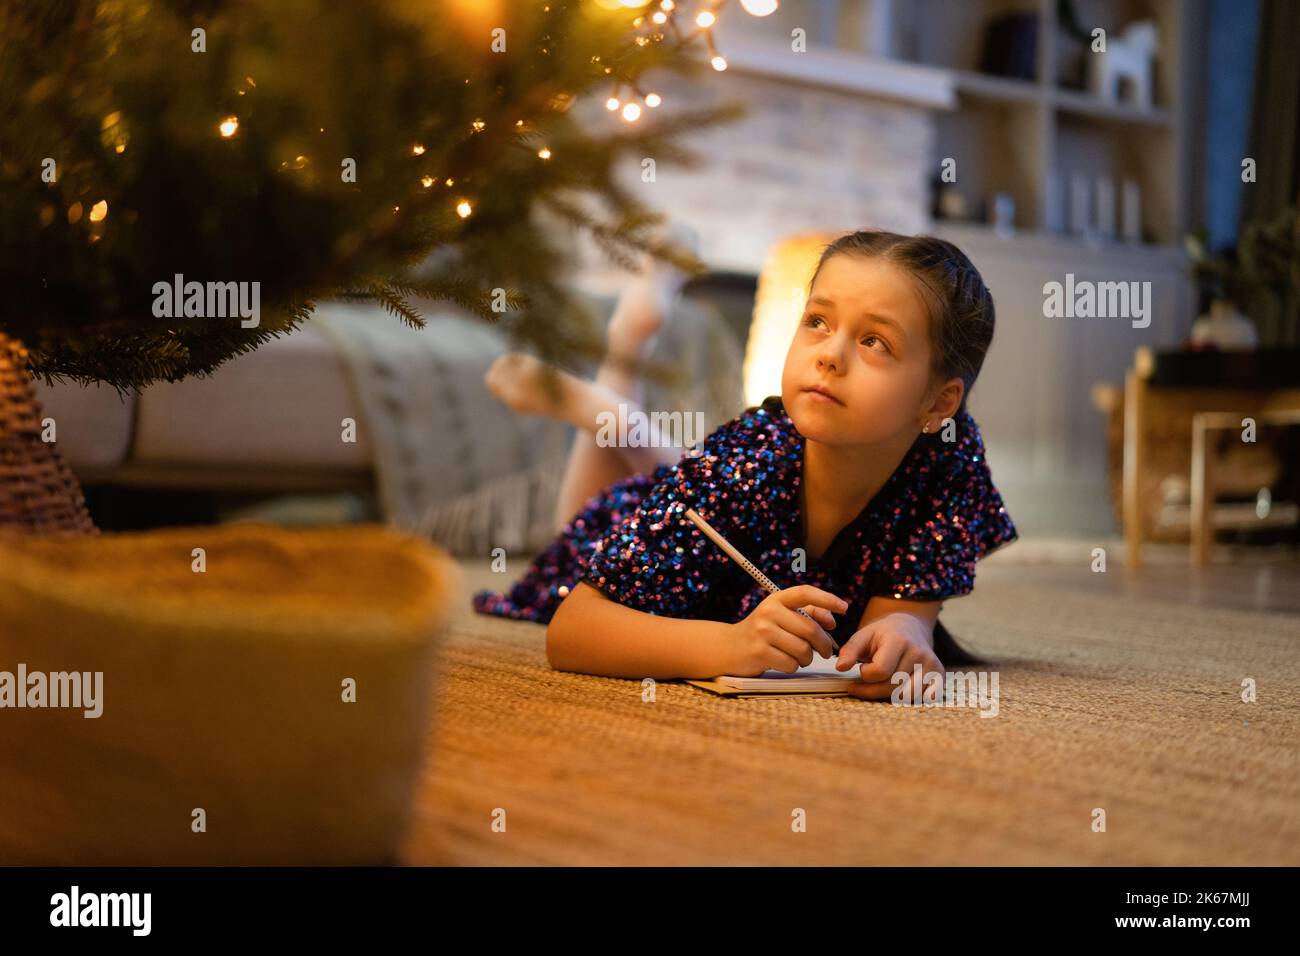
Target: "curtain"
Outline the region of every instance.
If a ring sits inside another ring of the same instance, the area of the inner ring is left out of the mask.
[[[1295,50],[1300,31],[1300,3],[1290,0],[1262,0],[1251,131],[1248,155],[1256,160],[1257,182],[1244,186],[1241,207],[1241,227],[1254,220],[1276,218],[1284,209],[1300,202],[1300,59]],[[1259,330],[1261,346],[1300,346],[1300,305],[1294,290],[1282,297],[1258,296],[1250,304],[1250,316]]]

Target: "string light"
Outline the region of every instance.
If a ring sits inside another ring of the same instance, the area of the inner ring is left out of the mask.
[[[469,201],[462,199],[457,203],[456,210],[460,218],[467,218],[471,215],[473,210]]]
[[[415,144],[412,149],[413,154],[417,156],[422,155],[426,152],[426,148],[420,144]]]
[[[713,31],[728,0],[701,0],[693,4],[688,0],[659,0],[651,14],[637,16],[633,21],[634,30],[647,32],[634,35],[633,42],[638,46],[663,42],[670,32],[677,47],[687,47],[699,36],[703,35],[708,61],[714,70],[720,72],[727,70],[728,63],[715,46]],[[642,114],[641,103],[636,102],[638,97],[646,107],[655,108],[663,102],[659,93],[645,93],[635,80],[623,78],[617,81],[612,94],[606,101],[606,107],[610,112],[619,111],[626,122],[635,122]],[[768,16],[778,8],[780,0],[740,0],[740,6],[747,14],[758,17]],[[638,7],[645,5],[645,0],[616,0],[625,6]],[[619,97],[623,86],[630,87],[634,95]],[[611,74],[611,69],[605,66],[604,73]],[[599,62],[599,57],[593,57],[592,63]]]
[[[220,135],[224,138],[230,138],[235,135],[239,127],[239,122],[238,117],[231,115],[222,120],[218,127]]]
[[[538,151],[538,155],[541,159],[546,160],[552,156],[550,149],[545,147]]]
[[[88,216],[89,222],[100,222],[106,218],[108,210],[108,204],[106,200],[101,200],[92,206]]]
[[[426,175],[421,179],[421,183],[424,188],[429,188],[433,185],[434,181],[433,177]]]

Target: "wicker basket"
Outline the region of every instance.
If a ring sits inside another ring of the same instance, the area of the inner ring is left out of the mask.
[[[442,551],[423,541],[376,525],[303,530],[252,522],[58,539],[0,529],[0,672],[102,674],[97,717],[86,718],[86,698],[81,707],[0,709],[0,863],[42,865],[375,864],[395,861],[429,732],[436,646],[461,578],[457,567]],[[355,701],[345,700],[344,683],[355,681]],[[204,571],[195,570],[195,548],[203,548]]]
[[[42,417],[27,367],[27,352],[20,342],[0,333],[0,527],[16,527],[42,535],[84,535],[97,533],[86,508],[81,488],[54,444],[42,440]]]

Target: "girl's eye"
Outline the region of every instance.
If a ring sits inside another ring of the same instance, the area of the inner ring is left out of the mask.
[[[879,336],[871,333],[862,340],[862,344],[868,344],[873,342],[878,343],[878,349],[889,354],[890,350],[884,339]],[[819,322],[823,327],[826,323],[823,317],[815,314],[811,314],[805,318],[803,324],[808,327],[812,328],[816,328]]]

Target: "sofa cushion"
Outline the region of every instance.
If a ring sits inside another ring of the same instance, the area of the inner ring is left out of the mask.
[[[355,443],[342,441],[342,418],[362,420],[351,389],[345,366],[332,342],[310,321],[289,335],[269,341],[257,349],[227,362],[208,377],[191,377],[176,383],[159,383],[144,389],[139,400],[133,462],[143,464],[219,465],[225,467],[366,468],[372,457],[365,428],[357,427]]]
[[[34,383],[37,398],[43,408],[42,418],[54,419],[58,449],[73,470],[83,467],[106,468],[121,464],[128,457],[132,435],[132,425],[137,399],[133,393],[119,393],[110,386],[99,384],[83,386],[73,382],[64,382],[48,385],[38,380]]]

